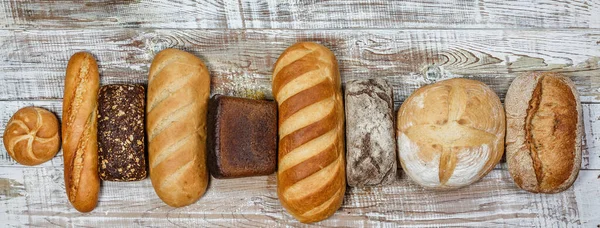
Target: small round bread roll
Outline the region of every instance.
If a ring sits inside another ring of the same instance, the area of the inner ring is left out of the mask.
[[[434,189],[451,189],[466,186],[478,180],[487,174],[501,159],[504,149],[505,123],[505,114],[501,103],[498,97],[488,86],[481,82],[473,80],[457,78],[443,81],[422,87],[413,93],[402,105],[398,113],[397,126],[398,147],[399,157],[403,169],[412,180],[424,187]]]
[[[40,164],[53,158],[59,150],[60,141],[59,132],[59,124],[55,115],[49,111],[41,108],[33,107],[26,107],[19,110],[12,116],[7,125],[3,137],[3,143],[10,156],[20,164],[31,166]]]

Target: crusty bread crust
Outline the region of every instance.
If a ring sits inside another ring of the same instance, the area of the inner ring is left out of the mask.
[[[320,221],[329,217],[341,206],[345,192],[346,183],[345,178],[344,149],[344,114],[341,90],[341,81],[336,58],[330,50],[319,44],[305,42],[293,45],[283,52],[276,63],[273,74],[273,94],[279,106],[279,151],[277,181],[277,188],[280,201],[286,210],[301,222],[308,223]]]
[[[87,212],[91,211],[96,207],[100,185],[100,180],[98,174],[97,127],[97,105],[99,85],[99,78],[98,67],[95,59],[90,53],[80,52],[73,55],[69,61],[66,72],[65,84],[63,101],[62,140],[64,167],[64,176],[66,191],[70,202],[79,212]]]
[[[56,116],[46,109],[35,107],[26,107],[19,110],[12,116],[7,125],[3,137],[4,145],[9,155],[19,163],[25,165],[33,166],[38,165],[51,159],[55,156],[58,151],[60,146],[59,123]]]
[[[191,54],[180,50],[172,49],[166,49],[156,55],[149,70],[146,112],[150,179],[157,194],[166,204],[175,207],[181,207],[194,203],[205,193],[208,182],[208,173],[206,163],[206,126],[207,108],[210,91],[210,79],[208,70],[202,60]]]
[[[576,179],[581,165],[581,141],[583,130],[581,118],[582,112],[578,93],[572,81],[568,78],[555,73],[544,73],[532,72],[518,77],[513,81],[507,93],[505,101],[505,107],[507,115],[507,135],[506,139],[507,151],[507,162],[510,173],[517,186],[527,191],[539,193],[555,193],[563,191],[570,187]]]
[[[480,179],[493,169],[500,160],[504,152],[505,120],[504,110],[498,96],[484,83],[470,79],[454,78],[423,87],[414,92],[402,105],[398,112],[397,127],[398,148],[399,158],[404,171],[415,182],[426,188],[441,190],[459,188],[470,184]]]

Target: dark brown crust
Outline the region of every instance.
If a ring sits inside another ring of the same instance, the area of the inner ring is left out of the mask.
[[[255,100],[216,95],[209,101],[207,150],[209,158],[208,165],[211,174],[216,178],[231,178],[264,175],[272,174],[276,171],[277,153],[277,105],[274,101]]]
[[[145,103],[145,88],[141,85],[107,85],[101,87],[99,95],[98,137],[99,157],[99,172],[101,180],[114,181],[135,181],[145,179],[147,175],[146,159],[145,152],[145,133],[144,129]]]

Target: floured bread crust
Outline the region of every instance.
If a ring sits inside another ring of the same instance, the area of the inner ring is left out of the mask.
[[[531,192],[552,193],[563,191],[572,185],[578,174],[581,164],[581,138],[582,134],[581,107],[578,94],[571,80],[556,73],[530,73],[516,78],[511,85],[506,97],[507,129],[506,143],[507,147],[507,161],[510,173],[517,185],[521,188]]]
[[[436,189],[448,189],[457,188],[468,185],[478,180],[489,172],[498,163],[502,156],[504,147],[505,121],[504,111],[498,97],[487,85],[478,81],[458,78],[443,81],[423,87],[414,92],[403,104],[398,112],[397,131],[399,159],[404,170],[413,180],[424,187]]]

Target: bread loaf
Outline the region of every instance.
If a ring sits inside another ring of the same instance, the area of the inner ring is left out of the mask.
[[[207,150],[209,159],[208,164],[209,170],[214,178],[231,178],[274,174],[277,167],[277,102],[262,100],[257,100],[234,97],[215,95],[209,101]]]
[[[576,179],[581,165],[581,142],[583,133],[581,104],[575,86],[569,78],[553,73],[529,73],[518,77],[513,81],[506,96],[505,103],[507,118],[507,133],[506,137],[507,161],[509,171],[518,187],[528,191],[538,193],[555,193],[563,191],[570,187]]]
[[[293,45],[283,52],[275,64],[273,75],[272,91],[279,107],[279,140],[277,183],[278,196],[285,209],[301,222],[308,223],[322,220],[332,215],[341,205],[345,193],[344,134],[344,115],[341,91],[341,82],[336,58],[332,52],[322,45],[306,42]]]
[[[488,86],[481,82],[473,80],[456,78],[438,82],[434,84],[422,87],[413,93],[402,105],[398,113],[397,126],[398,150],[400,161],[405,172],[413,181],[427,188],[438,189],[448,189],[457,188],[468,185],[478,180],[491,171],[500,160],[504,152],[505,119],[504,110],[498,97]]]
[[[3,143],[9,155],[16,161],[21,164],[31,166],[40,164],[53,158],[58,151],[60,146],[59,125],[57,118],[54,114],[45,109],[36,107],[26,107],[19,110],[12,116],[7,125],[3,137]]]
[[[204,63],[197,57],[189,53],[174,49],[166,49],[156,55],[150,68],[148,79],[147,112],[147,128],[150,177],[154,188],[158,196],[167,204],[174,207],[182,207],[193,203],[201,197],[207,189],[208,177],[206,162],[206,129],[207,107],[210,91],[210,82],[209,73]]]
[[[92,55],[84,52],[80,52],[73,55],[69,61],[66,72],[63,102],[62,127],[62,141],[64,165],[64,178],[66,191],[70,202],[79,212],[88,212],[93,210],[97,204],[100,181],[98,174],[97,125],[97,105],[99,85],[99,76],[97,63]]]
[[[396,144],[394,128],[393,103],[392,87],[383,79],[370,79],[368,80],[355,80],[346,82],[345,89],[346,133],[346,155],[347,163],[346,167],[347,177],[348,186],[368,186],[385,185],[393,182],[397,177],[397,167]]]
[[[110,181],[133,181],[145,179],[147,174],[145,150],[145,131],[144,127],[145,105],[145,89],[143,85],[125,84],[116,84],[101,86],[99,94],[98,123],[99,170],[100,179]]]

